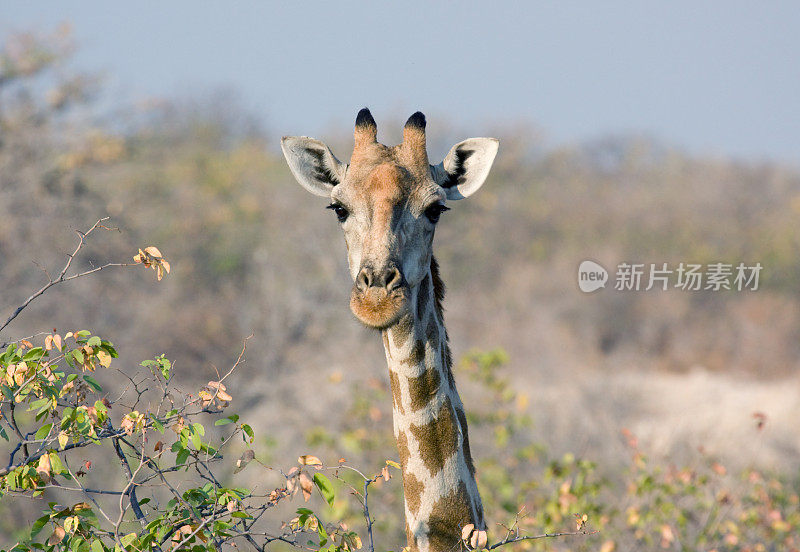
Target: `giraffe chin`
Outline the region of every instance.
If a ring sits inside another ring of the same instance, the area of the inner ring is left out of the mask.
[[[358,320],[368,327],[380,330],[384,330],[396,324],[408,309],[408,290],[404,286],[387,293],[385,289],[369,288],[365,293],[354,287],[351,295],[350,306],[351,310]]]

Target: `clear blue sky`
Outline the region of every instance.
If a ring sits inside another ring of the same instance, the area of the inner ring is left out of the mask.
[[[111,90],[134,98],[172,96],[227,87],[240,93],[246,106],[264,117],[269,129],[277,134],[323,135],[334,124],[351,125],[357,110],[367,104],[379,121],[420,109],[430,115],[443,115],[481,135],[489,122],[529,121],[542,127],[552,142],[572,142],[611,133],[643,132],[695,152],[734,155],[751,159],[774,158],[800,165],[800,5],[797,1],[653,2],[404,2],[393,5],[367,2],[203,2],[195,0],[117,2],[4,0],[0,9],[0,34],[33,28],[47,29],[64,20],[71,21],[80,49],[76,63],[80,68],[104,70],[110,77]]]

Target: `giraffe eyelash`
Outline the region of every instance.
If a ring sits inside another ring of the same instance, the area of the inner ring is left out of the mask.
[[[339,222],[341,223],[345,222],[349,215],[349,211],[342,205],[338,203],[332,203],[325,208],[333,210],[336,215]]]
[[[436,224],[438,221],[441,214],[442,213],[451,209],[442,204],[436,203],[431,205],[425,210],[424,214],[429,220],[432,224]]]

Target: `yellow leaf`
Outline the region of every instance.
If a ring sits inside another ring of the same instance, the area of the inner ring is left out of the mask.
[[[154,257],[162,257],[162,255],[160,251],[157,247],[153,246],[149,246],[145,248],[144,252],[145,252]]]
[[[206,406],[213,401],[213,397],[210,392],[205,389],[203,389],[198,392],[199,397],[202,401],[204,406]]]
[[[58,442],[61,449],[65,448],[68,442],[68,435],[65,431],[61,431],[58,435]]]
[[[64,524],[64,528],[65,532],[72,534],[78,528],[79,524],[78,517],[76,516],[70,516],[65,519]]]
[[[96,354],[97,357],[102,366],[107,368],[111,365],[112,358],[110,354],[103,350],[99,350]]]
[[[45,479],[49,479],[49,476],[51,472],[51,465],[50,461],[49,454],[44,454],[39,460],[38,464],[36,468],[37,473]]]
[[[474,525],[472,524],[466,524],[462,529],[461,536],[462,540],[467,541],[469,541],[469,539],[474,529]]]
[[[303,465],[309,465],[313,466],[322,465],[321,461],[318,457],[311,455],[303,455],[298,458],[298,462]]]
[[[228,402],[232,401],[232,396],[227,393],[227,392],[220,390],[219,390],[217,394],[218,399],[223,401]]]
[[[487,532],[482,530],[478,530],[473,533],[470,541],[471,547],[479,550],[485,548],[488,541],[488,537]]]

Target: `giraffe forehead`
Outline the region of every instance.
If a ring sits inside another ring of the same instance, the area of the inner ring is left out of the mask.
[[[431,202],[444,199],[444,193],[431,179],[421,178],[401,164],[393,160],[375,163],[365,166],[352,166],[346,183],[334,189],[333,198],[351,203],[353,207],[364,206],[375,215],[391,216],[400,207],[412,209],[421,209]]]
[[[393,163],[382,163],[372,170],[361,189],[366,196],[373,204],[394,205],[407,199],[413,186],[413,182],[411,176],[407,170],[401,166]]]

